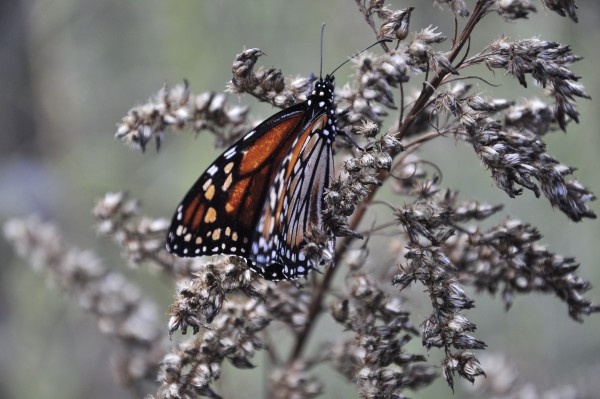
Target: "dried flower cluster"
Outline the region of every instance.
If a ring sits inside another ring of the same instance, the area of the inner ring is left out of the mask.
[[[345,237],[349,236],[360,237],[348,226],[347,218],[354,213],[356,206],[365,201],[370,192],[368,187],[381,185],[376,172],[380,170],[387,170],[391,169],[392,158],[391,154],[400,150],[402,146],[394,137],[386,135],[381,138],[372,141],[367,149],[355,158],[351,158],[344,163],[344,169],[347,174],[346,179],[333,179],[330,189],[326,190],[324,197],[325,206],[324,218],[337,237]]]
[[[511,306],[516,293],[543,292],[553,293],[567,304],[569,314],[575,321],[584,322],[584,317],[600,311],[600,306],[594,304],[583,296],[591,288],[590,283],[574,273],[579,266],[573,257],[566,257],[551,252],[539,242],[542,237],[535,227],[517,220],[509,219],[485,232],[461,233],[456,235],[448,245],[448,255],[464,276],[468,276],[468,283],[494,294],[501,289],[503,299],[508,309]]]
[[[181,284],[175,303],[171,305],[169,312],[172,316],[169,322],[169,334],[179,329],[185,334],[188,327],[192,327],[194,333],[211,323],[220,312],[225,300],[225,295],[233,291],[242,291],[248,298],[263,298],[261,292],[256,290],[252,284],[256,276],[240,262],[239,258],[231,257],[212,264],[207,264],[199,271],[194,274],[192,279]]]
[[[268,324],[269,320],[264,303],[258,299],[249,300],[245,298],[239,302],[232,298],[224,304],[218,317],[211,324],[210,329],[204,329],[200,335],[182,343],[175,345],[162,361],[159,375],[160,387],[156,395],[151,397],[158,399],[183,398],[190,398],[198,395],[214,398],[221,398],[210,388],[210,384],[220,376],[223,361],[227,359],[234,366],[241,369],[245,369],[254,367],[250,361],[256,351],[263,348],[263,344],[259,334]]]
[[[232,106],[227,103],[225,94],[208,92],[196,95],[191,93],[188,81],[171,88],[165,86],[145,104],[131,109],[118,125],[115,136],[134,148],[145,149],[148,142],[154,139],[158,150],[166,132],[174,130],[191,130],[196,132],[207,130],[214,133],[218,139],[218,144],[223,145],[234,141],[251,129],[252,123],[247,120],[247,107]]]
[[[411,205],[407,205],[395,211],[397,220],[406,232],[409,239],[404,255],[406,262],[402,267],[402,272],[394,277],[392,281],[402,289],[417,281],[425,287],[429,295],[433,312],[422,324],[422,343],[428,349],[433,347],[444,348],[445,356],[443,363],[444,374],[449,384],[453,387],[453,377],[456,373],[472,382],[476,376],[483,374],[483,370],[479,367],[477,359],[470,350],[484,349],[487,345],[468,334],[476,330],[476,326],[467,319],[463,312],[474,306],[474,301],[467,297],[459,281],[459,271],[447,254],[445,247],[448,240],[455,235],[456,195],[449,191],[438,195],[435,182],[426,183],[428,194]],[[480,219],[491,215],[500,208],[481,207],[476,204],[468,204],[472,215],[459,217],[465,221],[475,218]]]
[[[405,310],[400,298],[388,296],[373,278],[359,269],[348,275],[347,287],[350,291],[344,299],[333,304],[331,308],[332,317],[349,331],[353,331],[353,336],[339,343],[332,353],[333,363],[340,373],[357,383],[361,397],[368,398],[388,398],[401,397],[403,390],[409,388],[414,390],[428,385],[437,377],[432,367],[424,364],[426,357],[406,352],[405,345],[419,332],[410,320],[410,313]]]
[[[270,375],[271,390],[272,390],[270,397],[273,399],[308,399],[318,397],[322,392],[322,384],[316,380],[314,376],[310,375],[307,371],[311,365],[302,360],[297,360],[288,366],[276,369]]]
[[[458,96],[449,92],[436,98],[435,107],[441,112],[457,118],[456,127],[446,129],[451,131],[458,137],[470,143],[477,154],[486,166],[490,169],[494,182],[511,197],[522,194],[522,189],[514,186],[521,186],[534,192],[536,196],[540,197],[540,189],[553,206],[557,207],[574,221],[579,221],[583,218],[595,218],[595,213],[586,205],[595,199],[595,195],[577,181],[565,179],[576,169],[561,164],[554,158],[545,152],[545,145],[541,138],[545,131],[540,131],[548,122],[535,126],[531,123],[554,114],[536,102],[521,104],[516,108],[508,107],[509,103],[503,100],[487,101],[479,96]],[[496,113],[507,108],[505,122],[494,117]],[[533,179],[538,181],[539,185]]]
[[[96,205],[93,210],[93,214],[97,222],[97,232],[101,235],[109,237],[120,247],[124,250],[124,256],[132,266],[136,267],[145,262],[149,262],[177,281],[183,278],[187,278],[192,274],[203,267],[203,263],[189,259],[175,258],[165,250],[164,239],[169,223],[165,218],[156,219],[141,215],[141,205],[139,200],[128,200],[127,195],[121,191],[115,193],[107,193]]]
[[[354,1],[376,38],[393,40],[381,43],[379,54],[364,53],[354,59],[353,79],[338,90],[336,100],[340,128],[360,141],[361,149],[350,148],[337,139],[336,157],[343,173],[335,177],[324,194],[326,226],[338,237],[335,252],[323,248],[328,232],[312,231],[307,249],[327,264],[305,282],[270,284],[251,272],[243,259],[228,255],[211,259],[177,259],[163,249],[167,220],[142,216],[139,203],[122,193],[107,194],[94,208],[100,234],[110,237],[123,251],[130,265],[153,264],[177,284],[178,292],[169,312],[168,334],[191,329],[195,336],[174,344],[166,356],[165,335],[160,333],[136,289],[103,268],[90,253],[67,249],[46,226],[33,221],[12,221],[4,229],[20,254],[41,265],[101,320],[101,327],[124,343],[125,359],[140,357],[140,370],[120,373],[130,386],[158,370],[159,388],[153,398],[189,398],[199,396],[219,398],[214,382],[220,378],[224,360],[241,369],[252,367],[256,351],[267,350],[272,368],[266,385],[270,398],[312,398],[325,390],[314,367],[328,365],[355,384],[361,398],[403,398],[407,389],[415,390],[431,384],[439,375],[424,353],[441,349],[440,373],[453,389],[456,376],[478,385],[477,396],[516,397],[530,391],[492,385],[506,372],[479,357],[486,344],[474,334],[477,325],[466,316],[477,300],[465,293],[468,286],[500,296],[509,309],[516,295],[535,292],[552,293],[566,303],[570,317],[580,322],[600,308],[583,296],[591,285],[575,273],[578,265],[574,257],[558,255],[543,245],[537,228],[510,217],[484,230],[478,223],[502,212],[502,205],[481,204],[476,200],[459,201],[457,190],[441,187],[441,173],[433,161],[421,159],[417,152],[427,142],[451,136],[471,146],[499,188],[513,198],[526,189],[542,196],[574,222],[597,217],[589,206],[596,196],[571,176],[575,170],[546,153],[544,136],[580,120],[576,100],[589,98],[570,66],[580,59],[567,46],[538,39],[511,40],[501,37],[477,54],[470,57],[471,34],[484,19],[499,16],[510,22],[525,18],[537,10],[529,0],[479,0],[471,7],[463,0],[435,0],[456,18],[457,29],[450,41],[433,26],[410,31],[412,7],[394,11],[384,0]],[[222,147],[250,129],[246,108],[227,104],[224,94],[207,93],[194,95],[186,83],[170,89],[164,88],[146,104],[132,109],[119,124],[116,137],[143,150],[152,139],[159,145],[169,130],[212,131]],[[285,78],[279,69],[255,67],[263,52],[253,47],[235,56],[228,92],[246,93],[278,107],[287,107],[305,99],[311,78]],[[503,70],[526,88],[528,78],[542,86],[552,105],[537,97],[524,100],[486,98],[466,82],[470,67],[480,65]],[[417,284],[428,294],[428,315],[413,314],[402,298],[404,288]],[[312,351],[306,349],[320,317],[327,317],[341,329]],[[543,1],[545,8],[577,21],[574,1]],[[394,216],[366,227],[365,218],[373,204],[386,205]],[[94,303],[111,294],[123,312],[109,312]],[[375,257],[369,246],[377,240],[388,240],[389,253]],[[283,348],[270,338],[273,331],[291,336],[292,348]],[[407,343],[420,335],[423,352],[408,351]],[[380,200],[379,187],[390,186],[393,196]],[[149,363],[159,353],[163,362]],[[502,378],[513,382],[515,375],[509,373]]]
[[[297,78],[290,81],[286,84],[281,70],[273,68],[265,69],[261,67],[257,72],[254,72],[254,67],[259,57],[264,54],[260,49],[252,48],[245,51],[237,55],[234,61],[232,69],[233,78],[228,86],[228,91],[232,93],[248,93],[262,100],[282,108],[290,106],[306,99],[306,95],[311,83],[310,79],[304,78]]]
[[[578,20],[576,13],[577,7],[574,0],[542,0],[542,3],[551,10],[563,17],[568,16],[574,21],[577,22]]]
[[[526,75],[531,75],[547,92],[556,102],[554,111],[556,120],[561,128],[565,129],[569,118],[577,122],[579,121],[579,114],[576,108],[576,98],[590,98],[581,85],[576,82],[580,79],[568,67],[575,62],[581,60],[581,57],[572,54],[570,47],[558,43],[534,39],[526,39],[511,43],[507,37],[502,37],[490,45],[484,53],[466,61],[463,66],[468,66],[483,62],[490,69],[505,69],[508,74],[517,78],[520,84],[527,88]]]
[[[144,392],[143,388],[146,382],[155,378],[158,368],[158,363],[167,352],[169,346],[164,331],[164,327],[159,323],[156,305],[149,300],[143,298],[140,288],[131,282],[122,274],[110,271],[92,251],[70,247],[65,244],[55,226],[41,222],[36,216],[25,220],[15,219],[8,221],[4,226],[4,234],[20,255],[30,260],[35,268],[44,273],[50,282],[69,294],[80,307],[92,314],[96,319],[99,330],[113,340],[116,346],[113,355],[113,364],[120,383],[138,395]]]

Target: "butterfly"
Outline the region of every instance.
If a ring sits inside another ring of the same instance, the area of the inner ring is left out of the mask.
[[[271,116],[222,153],[198,179],[186,195],[174,214],[167,236],[166,249],[179,257],[190,257],[220,254],[236,255],[245,259],[252,270],[267,280],[293,280],[303,276],[316,267],[314,259],[305,253],[306,237],[311,235],[314,229],[324,230],[323,215],[323,195],[329,185],[333,171],[333,143],[338,132],[336,124],[337,119],[333,101],[334,91],[334,76],[328,75],[317,80],[305,101],[285,109]],[[331,255],[334,250],[334,237],[326,239],[325,248]]]
[[[307,252],[307,237],[326,235],[321,247],[323,254],[334,255],[335,239],[323,223],[323,197],[333,174],[333,143],[338,133],[337,118],[334,102],[334,72],[351,59],[377,44],[392,40],[382,39],[349,58],[324,78],[320,76],[306,100],[272,115],[222,153],[197,180],[177,208],[167,234],[166,247],[170,253],[183,257],[225,254],[235,255],[246,260],[250,268],[267,280],[293,280],[305,276],[321,263]],[[321,30],[322,44],[324,23]]]

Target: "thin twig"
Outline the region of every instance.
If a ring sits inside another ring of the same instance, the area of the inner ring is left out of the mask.
[[[400,114],[398,122],[398,129],[400,129],[402,125],[404,117],[404,87],[403,82],[400,82],[399,86],[400,90]]]
[[[379,36],[378,31],[370,14],[366,9],[364,5],[361,0],[355,0],[360,12],[364,15],[365,20],[372,29],[378,39]],[[385,42],[384,45],[385,47]],[[386,50],[387,52],[387,47]]]
[[[444,79],[449,73],[447,70],[441,70],[423,89],[415,104],[405,119],[396,136],[397,139],[402,139],[406,133],[419,112],[422,110],[437,87],[442,83]],[[451,51],[448,58],[450,62],[453,62],[459,54],[463,47],[468,41],[471,34],[477,24],[486,13],[486,9],[490,7],[490,3],[486,1],[478,1],[472,14],[460,36],[459,40]]]

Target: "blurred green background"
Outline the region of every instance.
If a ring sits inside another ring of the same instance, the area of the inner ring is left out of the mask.
[[[127,189],[133,198],[141,198],[148,215],[168,217],[188,187],[215,156],[210,135],[169,136],[160,153],[131,151],[113,139],[116,124],[130,107],[143,102],[166,82],[176,84],[187,78],[194,92],[225,90],[234,56],[245,48],[258,47],[268,54],[258,64],[280,67],[287,76],[318,74],[320,24],[326,22],[324,71],[330,70],[350,55],[376,39],[356,9],[355,1],[282,1],[118,0],[14,0],[0,2],[0,220],[35,213],[58,224],[70,243],[82,248],[93,248],[113,268],[126,270],[117,248],[95,234],[90,209],[105,192]],[[110,342],[96,329],[93,318],[82,311],[65,296],[47,287],[43,278],[15,256],[4,240],[0,242],[0,398],[91,398],[124,397],[128,394],[113,382],[109,365]],[[524,381],[532,381],[543,390],[568,383],[597,398],[600,387],[600,320],[596,315],[581,325],[569,319],[565,305],[552,296],[531,295],[518,298],[508,314],[500,301],[486,296],[477,296],[477,308],[467,315],[478,325],[477,337],[488,343],[490,352],[503,352],[516,367]],[[512,200],[494,186],[471,150],[447,138],[427,146],[424,154],[444,170],[443,185],[459,189],[463,198],[476,198],[483,202],[508,204],[502,216],[510,215],[538,226],[551,250],[580,260],[580,275],[596,284],[589,297],[600,303],[600,225],[594,220],[575,224],[529,193]],[[600,4],[591,0],[579,2],[579,24],[538,7],[538,14],[527,21],[507,24],[493,14],[476,30],[472,53],[503,33],[515,39],[534,36],[571,45],[575,53],[586,57],[573,68],[594,99],[600,98],[598,77],[600,30]],[[581,101],[581,125],[570,124],[568,135],[558,132],[547,136],[548,152],[567,164],[578,168],[577,179],[599,194],[600,113],[597,101]],[[416,7],[411,20],[411,32],[432,24],[451,37],[454,23],[448,12],[432,6],[430,1],[390,1],[392,8]],[[174,293],[173,287],[142,269],[128,272],[165,311]],[[227,397],[261,396],[264,371],[258,370],[235,376],[246,383],[227,387],[227,379],[216,389]],[[500,74],[485,73],[487,79],[504,85],[497,89],[478,83],[484,94],[520,99],[530,95],[544,96],[539,89],[524,90]],[[327,373],[328,398],[355,398],[353,386],[334,373]],[[230,102],[252,105],[252,116],[263,119],[275,110],[250,98],[229,95]],[[452,393],[441,379],[434,386],[411,396],[416,398],[449,397]],[[408,298],[418,322],[428,313],[428,307]],[[345,82],[352,69],[345,68],[337,72],[338,85]],[[328,329],[318,329],[317,335],[327,335]],[[460,385],[455,398],[463,398]],[[419,77],[410,82],[419,86]],[[412,350],[423,352],[416,344]]]

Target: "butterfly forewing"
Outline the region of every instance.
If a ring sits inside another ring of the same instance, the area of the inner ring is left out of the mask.
[[[184,198],[174,214],[167,238],[167,249],[176,255],[187,257],[220,254],[232,254],[245,258],[253,270],[270,280],[293,279],[306,275],[314,266],[302,250],[306,244],[306,237],[315,228],[323,229],[322,212],[323,191],[328,187],[333,165],[332,145],[336,132],[336,117],[333,105],[333,76],[318,80],[307,101],[288,108],[272,116],[225,151],[200,177]],[[333,237],[327,246],[333,251]]]
[[[277,165],[281,163],[286,153],[280,148],[290,147],[295,137],[296,131],[304,125],[303,120],[305,116],[303,107],[296,106],[282,111],[268,119],[229,148],[215,160],[200,177],[186,195],[176,211],[167,236],[167,249],[178,256],[189,257],[225,253],[243,256],[247,255],[255,225],[274,175]]]

